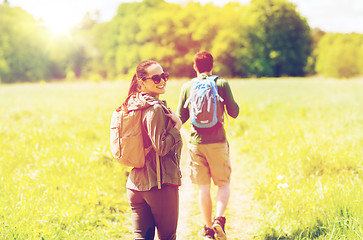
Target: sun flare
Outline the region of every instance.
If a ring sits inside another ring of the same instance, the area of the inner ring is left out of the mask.
[[[80,20],[79,13],[71,9],[70,10],[68,5],[66,5],[58,3],[53,6],[53,5],[46,8],[42,8],[42,19],[45,26],[51,31],[52,35],[69,35],[70,29],[77,24]]]
[[[55,18],[53,19],[48,19],[46,22],[46,24],[54,36],[55,35],[69,35],[70,27],[71,29],[72,25],[62,19]]]

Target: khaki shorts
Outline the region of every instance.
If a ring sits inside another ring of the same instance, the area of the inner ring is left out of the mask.
[[[200,185],[206,185],[210,184],[211,177],[215,185],[220,186],[230,182],[231,170],[231,166],[229,156],[229,148],[228,141],[224,143],[200,144],[189,144],[190,164],[190,175],[192,183]]]

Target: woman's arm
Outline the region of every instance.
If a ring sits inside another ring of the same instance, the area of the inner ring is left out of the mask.
[[[165,155],[173,148],[175,144],[182,140],[178,129],[176,128],[177,126],[174,127],[169,130],[166,129],[167,125],[167,119],[168,117],[164,111],[163,106],[157,104],[145,110],[146,111],[144,120],[145,122],[147,133],[156,152],[161,156]],[[173,113],[170,114],[174,117]]]

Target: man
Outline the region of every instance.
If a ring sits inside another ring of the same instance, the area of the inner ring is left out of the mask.
[[[205,224],[200,234],[206,239],[226,239],[225,226],[226,219],[224,214],[230,195],[230,184],[231,166],[229,156],[229,147],[223,125],[223,115],[225,106],[228,114],[235,119],[239,113],[239,107],[233,97],[229,84],[225,79],[212,75],[212,71],[214,67],[213,57],[209,52],[202,51],[195,54],[194,59],[194,69],[199,79],[212,79],[216,82],[219,98],[217,111],[218,121],[214,126],[207,128],[202,128],[191,125],[189,150],[191,165],[191,181],[199,186],[199,199],[201,210]],[[194,79],[183,85],[177,109],[177,113],[184,124],[192,115],[190,111],[191,105],[187,103],[194,100],[189,99]],[[216,199],[216,207],[215,218],[212,220],[212,201],[210,191],[211,183],[210,178],[218,188]]]

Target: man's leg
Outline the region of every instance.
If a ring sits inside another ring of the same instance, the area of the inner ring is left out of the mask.
[[[229,200],[230,192],[230,185],[229,185],[231,173],[231,166],[229,156],[229,146],[227,142],[226,143],[212,144],[209,150],[207,157],[209,163],[211,174],[214,184],[218,186],[216,201],[216,216],[213,221],[212,228],[215,233],[215,239],[220,240],[225,240],[227,239],[225,230],[226,218],[223,216],[227,206]]]
[[[205,224],[208,228],[211,228],[212,226],[212,203],[210,191],[210,184],[206,185],[199,185],[199,198],[200,206]]]
[[[208,148],[206,153],[206,157],[208,160],[211,176],[214,183],[218,188],[216,200],[216,217],[222,217],[225,211],[229,200],[230,192],[230,187],[231,165],[229,157],[229,146],[227,142],[223,143],[208,144]]]
[[[224,215],[224,213],[228,203],[230,194],[230,185],[231,184],[227,183],[222,186],[218,187],[217,195],[216,200],[216,217],[223,217]]]

